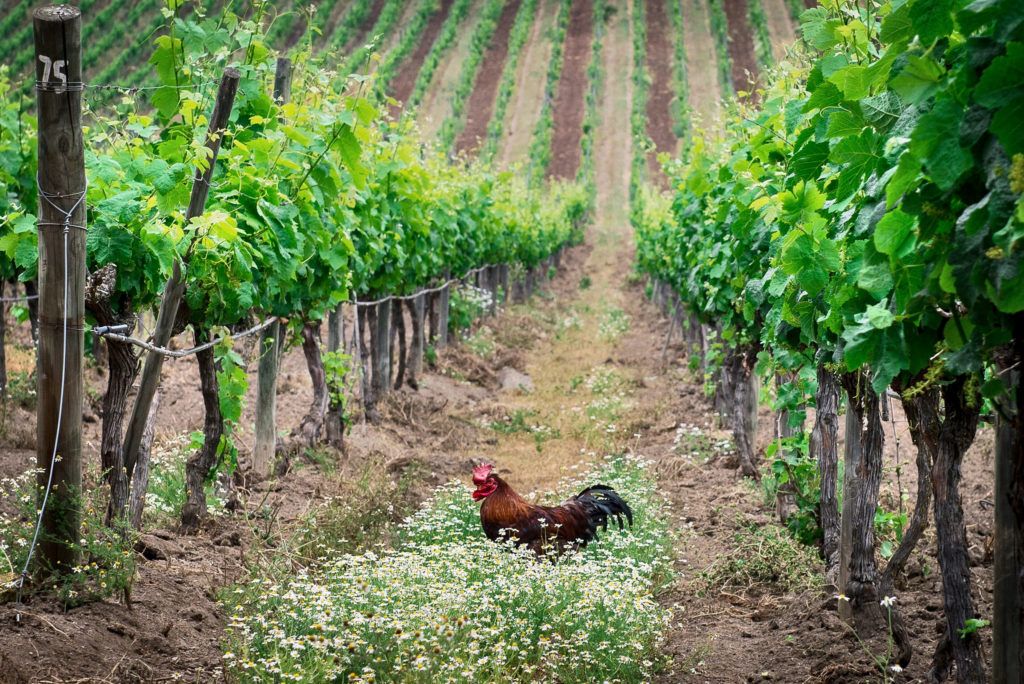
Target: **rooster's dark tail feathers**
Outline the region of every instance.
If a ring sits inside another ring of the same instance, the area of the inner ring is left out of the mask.
[[[615,490],[608,486],[599,484],[587,488],[575,497],[576,501],[584,506],[590,522],[590,532],[596,540],[596,528],[606,530],[609,518],[618,524],[620,530],[624,527],[622,518],[625,517],[631,528],[633,523],[633,513],[630,507]]]

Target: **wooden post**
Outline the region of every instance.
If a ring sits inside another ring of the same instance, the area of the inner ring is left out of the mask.
[[[437,349],[442,349],[448,345],[448,335],[450,296],[451,285],[446,285],[441,291],[436,299],[438,307],[438,327],[436,341],[435,345]],[[450,277],[446,274],[446,278]]]
[[[86,184],[81,119],[82,75],[81,52],[81,11],[64,4],[37,8],[33,13],[37,85],[39,218],[38,225],[40,320],[37,366],[37,479],[41,491],[51,484],[43,517],[37,559],[45,571],[67,571],[76,564],[80,524],[81,465],[86,254],[85,205]]]
[[[509,265],[503,263],[498,266],[498,283],[502,293],[502,305],[504,306],[508,304],[510,295],[509,292]]]
[[[380,400],[389,392],[391,372],[390,363],[391,329],[391,312],[392,302],[389,298],[377,304],[376,326],[373,332],[373,392],[376,400]]]
[[[255,440],[252,461],[252,470],[260,476],[267,476],[271,471],[276,451],[277,440],[276,405],[276,391],[280,357],[283,346],[282,327],[279,321],[275,322],[262,332],[259,341],[259,351],[255,429]],[[289,99],[291,83],[290,59],[280,57],[277,61],[273,95],[276,103],[282,104]]]
[[[286,57],[278,57],[276,65],[273,95],[275,100],[279,104],[289,102],[292,77],[291,68],[291,60]]]
[[[252,459],[252,469],[258,476],[265,476],[271,472],[276,449],[277,436],[276,431],[276,389],[280,355],[282,330],[280,322],[276,321],[261,333],[259,347],[255,428],[255,440]]]
[[[1011,397],[1003,411],[1010,419],[999,416],[996,433],[994,588],[993,615],[993,683],[1000,684],[1023,681],[1024,675],[1024,452],[1024,420],[1019,413],[1024,405],[1024,388],[1019,367],[1004,373],[1004,378],[1010,387]],[[1024,336],[1019,329],[1015,334],[1015,347],[1024,346]],[[1016,362],[1024,358],[1024,351],[1018,351]]]
[[[495,316],[497,312],[497,303],[499,283],[498,270],[499,266],[490,266],[486,268],[487,280],[487,286],[491,294],[491,300],[489,310],[489,316]]]
[[[208,166],[205,172],[197,168],[194,175],[192,192],[186,216],[186,223],[203,214],[220,146],[222,132],[227,125],[240,78],[239,70],[232,68],[225,69],[210,120],[209,132],[205,145],[211,152]],[[147,356],[140,383],[137,397],[125,436],[124,447],[125,468],[130,479],[141,448],[150,406],[158,386],[164,357],[160,353],[150,352]],[[165,347],[170,339],[185,288],[185,283],[180,262],[175,260],[172,273],[164,288],[152,342],[156,346]],[[188,253],[182,259],[187,262]]]

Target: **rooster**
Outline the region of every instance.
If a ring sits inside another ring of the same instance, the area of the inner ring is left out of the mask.
[[[512,489],[502,478],[495,474],[493,464],[484,464],[473,468],[473,482],[477,489],[471,494],[475,501],[483,500],[480,512],[483,530],[489,539],[496,540],[509,536],[519,545],[525,546],[540,555],[553,550],[555,554],[585,546],[591,541],[596,541],[598,528],[607,529],[609,517],[623,529],[623,515],[632,527],[633,513],[628,504],[610,487],[599,484],[587,488],[560,506],[550,507],[530,504]]]

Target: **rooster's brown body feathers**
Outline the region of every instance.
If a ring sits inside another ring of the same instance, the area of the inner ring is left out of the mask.
[[[606,529],[609,517],[622,528],[624,515],[631,527],[633,520],[632,510],[612,488],[602,485],[589,487],[560,506],[553,507],[530,504],[513,490],[506,482],[494,474],[489,478],[496,484],[496,489],[485,498],[481,507],[481,520],[485,534],[492,540],[498,540],[507,535],[539,554],[551,551],[556,553],[583,546],[596,539],[598,528]]]

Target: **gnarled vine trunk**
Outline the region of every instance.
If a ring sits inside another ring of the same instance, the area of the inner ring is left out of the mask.
[[[741,471],[744,476],[760,479],[760,472],[757,467],[755,450],[757,427],[758,393],[758,382],[754,368],[756,361],[756,351],[751,345],[744,345],[733,349],[728,353],[723,364],[723,387],[724,401],[728,402],[728,418],[737,449]]]
[[[320,443],[329,401],[325,370],[320,349],[320,321],[305,321],[301,330],[302,348],[312,385],[313,395],[309,408],[292,436],[302,447],[314,447]]]
[[[862,372],[843,375],[842,382],[847,394],[845,446],[844,497],[842,510],[840,558],[840,589],[849,600],[840,602],[840,616],[854,624],[857,633],[865,637],[888,629],[888,620],[880,605],[879,576],[875,561],[874,519],[878,503],[882,471],[883,434],[880,417],[879,398]]]
[[[6,326],[6,315],[7,305],[2,302],[5,290],[5,285],[4,281],[0,280],[0,401],[6,400],[7,374],[5,348]]]
[[[840,392],[839,379],[823,362],[817,365],[817,382],[815,423],[810,436],[809,451],[810,457],[817,461],[820,481],[820,522],[823,533],[823,553],[828,580],[834,585],[838,584],[840,533],[840,519],[838,505],[838,411]]]
[[[987,682],[979,635],[973,630],[961,635],[968,619],[978,618],[972,598],[966,530],[959,488],[963,456],[975,437],[981,402],[980,396],[967,390],[965,376],[959,376],[942,386],[944,417],[940,425],[922,421],[922,429],[938,434],[937,449],[932,477],[939,564],[942,572],[944,609],[946,620],[946,631],[936,650],[932,672],[935,679],[942,680],[947,676],[950,660],[956,664],[957,681],[963,684],[980,684]]]
[[[114,521],[123,519],[129,499],[131,473],[126,468],[122,441],[124,423],[128,409],[128,398],[140,369],[140,361],[132,345],[107,338],[107,352],[108,375],[107,389],[103,399],[101,428],[100,457],[101,468],[110,490],[104,524],[111,525]],[[137,319],[135,315],[117,316],[110,304],[116,281],[117,266],[108,265],[89,275],[86,291],[86,308],[100,326],[127,325],[128,335],[135,327]]]
[[[419,389],[418,381],[422,368],[423,355],[425,346],[424,339],[424,301],[425,295],[421,294],[407,301],[407,305],[411,322],[411,340],[409,348],[406,383],[413,389]]]
[[[405,380],[407,352],[406,329],[405,325],[403,308],[401,304],[401,300],[394,300],[392,308],[392,319],[393,337],[397,338],[398,346],[397,354],[393,357],[397,362],[392,361],[391,366],[395,369],[394,374],[394,389],[397,390],[401,388]]]
[[[220,444],[224,427],[219,398],[219,387],[214,349],[210,348],[196,353],[205,412],[204,427],[204,440],[202,446],[187,460],[185,471],[186,501],[182,508],[181,525],[183,531],[189,533],[196,532],[207,513],[205,484],[211,472],[216,465],[220,454]],[[209,341],[209,331],[202,328],[195,328],[195,344],[200,345]]]
[[[915,393],[902,401],[912,439],[917,449],[916,463],[917,471],[917,495],[913,514],[900,543],[886,565],[880,579],[880,591],[883,596],[895,595],[895,581],[902,573],[909,558],[928,526],[932,487],[931,470],[937,451],[937,443],[934,435],[921,428],[925,424],[933,424],[938,418],[939,393],[935,387],[929,387]],[[892,617],[892,628],[894,643],[898,646],[897,661],[905,667],[910,661],[913,653],[910,635],[900,613],[894,611]]]

